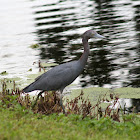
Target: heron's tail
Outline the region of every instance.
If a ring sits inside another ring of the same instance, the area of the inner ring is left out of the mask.
[[[28,92],[34,91],[35,90],[34,87],[34,82],[32,83],[23,89],[23,92],[27,93]]]

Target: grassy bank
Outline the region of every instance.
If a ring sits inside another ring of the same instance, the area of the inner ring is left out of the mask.
[[[36,140],[34,139],[43,140],[47,139],[50,140],[56,140],[54,139],[60,140],[64,139],[65,140],[85,140],[89,139],[93,140],[120,140],[118,139],[130,140],[134,139],[138,140],[140,136],[140,119],[137,117],[133,115],[129,115],[125,116],[125,122],[121,122],[112,121],[110,118],[106,117],[99,119],[101,120],[91,119],[87,117],[83,119],[80,115],[72,115],[64,116],[63,114],[59,114],[59,115],[54,114],[47,116],[39,114],[34,114],[30,111],[25,110],[25,109],[18,105],[17,104],[15,110],[8,108],[10,109],[4,109],[0,108],[0,139],[7,140],[26,140],[24,139],[31,140]]]
[[[140,89],[127,88],[117,89],[113,91],[108,89],[102,88],[92,88],[84,89],[81,96],[78,95],[81,94],[81,90],[76,90],[72,92],[70,96],[65,97],[73,100],[69,102],[68,115],[66,116],[61,113],[63,111],[59,105],[59,99],[52,94],[46,94],[38,103],[35,109],[31,109],[32,100],[30,100],[29,96],[25,96],[25,99],[20,96],[21,91],[17,90],[14,83],[11,89],[9,91],[7,84],[4,82],[1,87],[2,91],[0,91],[0,139],[3,140],[65,140],[125,140],[138,140],[140,137],[140,119],[139,114],[121,114],[117,111],[111,110],[107,108],[103,111],[100,110],[101,106],[98,99],[103,99],[110,98],[110,94],[113,94],[113,99],[121,97],[134,97],[139,98]],[[83,103],[79,107],[78,108],[79,101]],[[94,105],[92,107],[89,102]]]

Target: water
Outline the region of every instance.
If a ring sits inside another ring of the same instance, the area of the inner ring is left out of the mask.
[[[2,22],[0,24],[0,67],[0,72],[7,70],[9,77],[15,76],[24,77],[31,65],[35,71],[37,68],[31,64],[40,59],[46,62],[54,62],[59,64],[73,60],[77,60],[81,55],[83,51],[81,39],[81,34],[89,29],[94,29],[107,38],[106,40],[92,39],[90,41],[91,50],[87,65],[80,77],[78,79],[78,85],[85,87],[90,86],[113,87],[124,87],[126,86],[139,87],[140,83],[140,27],[140,1],[138,0],[99,0],[55,0],[51,1],[37,0],[32,1],[28,0],[16,0],[14,1],[6,0],[0,3],[0,17]],[[29,48],[30,44],[38,43],[43,46],[40,49],[36,50]]]
[[[36,41],[36,35],[32,32],[35,32],[35,28],[33,22],[33,18],[31,6],[29,2],[24,0],[13,0],[15,1],[7,0],[2,0],[4,1],[0,1],[0,20],[1,18],[0,27],[0,73],[4,71],[5,71],[9,72],[7,76],[1,76],[0,78],[7,77],[13,78],[14,77],[18,77],[23,78],[26,74],[28,70],[32,65],[33,61],[37,61],[39,58],[38,52],[35,51],[28,47],[32,44],[37,42]]]

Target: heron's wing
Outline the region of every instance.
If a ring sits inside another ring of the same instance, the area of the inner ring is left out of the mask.
[[[44,72],[43,74],[35,78],[35,81],[39,80],[42,76],[42,75],[46,74]]]
[[[73,82],[77,77],[80,73],[78,69],[77,61],[73,61],[73,62],[66,63],[55,67],[38,77],[36,79],[33,83],[29,85],[26,89],[27,92],[35,90],[47,90],[45,91],[53,90],[57,90],[65,88],[65,87]]]
[[[70,65],[59,65],[62,67],[56,67],[43,74],[36,79],[35,84],[36,82],[36,87],[39,88],[41,88],[45,90],[57,90],[61,88],[63,88],[72,82],[78,75],[75,74],[75,67],[73,65],[69,64]]]

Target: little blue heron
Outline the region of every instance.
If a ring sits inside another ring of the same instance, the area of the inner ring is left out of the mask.
[[[94,37],[97,38],[104,38],[103,36],[99,35],[96,31],[92,30],[87,30],[82,36],[82,40],[84,49],[84,53],[82,55],[79,60],[66,63],[59,65],[53,68],[35,79],[35,81],[23,89],[23,90],[25,93],[30,92],[36,90],[41,90],[41,91],[38,95],[35,103],[35,105],[40,95],[45,91],[59,91],[60,93],[60,104],[63,110],[64,115],[65,113],[65,111],[62,102],[62,93],[65,87],[72,83],[76,78],[80,75],[84,68],[88,58],[89,52],[90,46],[89,48],[88,41],[89,39]]]

